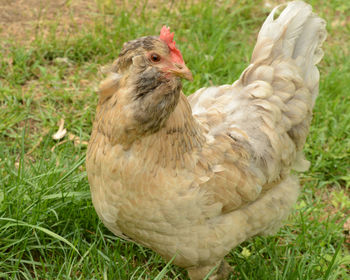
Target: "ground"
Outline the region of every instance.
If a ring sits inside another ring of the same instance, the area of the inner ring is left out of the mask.
[[[111,63],[118,53],[123,42],[145,35],[156,34],[164,23],[176,30],[176,39],[187,63],[194,73],[194,82],[184,84],[184,92],[189,93],[203,86],[233,82],[247,65],[259,27],[269,11],[278,1],[163,1],[159,0],[141,1],[85,0],[0,0],[0,244],[0,278],[9,279],[39,278],[44,279],[78,278],[85,279],[186,279],[184,272],[176,267],[166,266],[159,256],[143,248],[116,238],[100,223],[91,204],[84,164],[84,160],[97,100],[96,88],[103,75],[102,67]],[[329,36],[325,44],[325,56],[320,66],[321,77],[319,97],[316,104],[310,135],[305,148],[306,154],[312,165],[308,172],[300,174],[303,190],[295,210],[277,236],[250,240],[232,251],[227,260],[234,268],[234,279],[349,279],[350,261],[350,201],[349,197],[350,177],[350,55],[348,43],[350,39],[350,5],[339,1],[315,1],[310,1],[316,11],[327,20]],[[58,139],[52,139],[62,119],[66,130]]]

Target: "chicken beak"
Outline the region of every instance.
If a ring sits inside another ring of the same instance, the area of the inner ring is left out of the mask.
[[[186,79],[190,81],[193,81],[193,76],[191,72],[185,64],[179,64],[175,63],[175,69],[172,70],[172,72],[177,76]]]

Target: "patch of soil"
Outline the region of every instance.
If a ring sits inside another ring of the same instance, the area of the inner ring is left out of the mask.
[[[98,14],[98,8],[95,0],[76,0],[72,1],[66,0],[0,0],[0,38],[10,39],[18,42],[25,43],[34,40],[38,34],[45,36],[50,29],[54,28],[57,35],[64,35],[92,24],[96,14]]]

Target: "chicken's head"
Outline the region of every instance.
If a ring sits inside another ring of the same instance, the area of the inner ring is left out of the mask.
[[[178,78],[178,77],[192,80],[192,74],[185,64],[180,50],[176,48],[173,38],[175,33],[171,33],[169,28],[163,26],[159,37],[151,36],[142,37],[138,39],[130,41],[124,44],[115,65],[117,71],[121,74],[126,72],[138,70],[158,72],[160,76],[169,80]]]
[[[100,105],[108,107],[108,102],[116,106],[114,111],[118,111],[119,119],[125,119],[123,131],[135,131],[138,135],[142,134],[155,132],[163,126],[177,105],[182,87],[181,78],[192,80],[192,74],[185,64],[180,51],[176,47],[173,38],[174,34],[169,32],[171,31],[165,26],[161,29],[160,36],[147,36],[125,43],[117,59],[112,66],[112,75],[100,84]]]

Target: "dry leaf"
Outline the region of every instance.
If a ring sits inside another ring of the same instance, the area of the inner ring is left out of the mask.
[[[58,57],[54,59],[54,62],[58,64],[64,64],[68,66],[72,66],[72,62],[66,57]]]
[[[270,9],[274,6],[273,5],[271,2],[267,1],[264,2],[264,7]]]
[[[75,146],[82,145],[88,145],[88,143],[87,141],[83,141],[77,136],[71,133],[68,134],[68,139],[65,140],[57,143],[51,148],[52,153],[58,145],[59,146],[69,141],[73,141],[73,142]],[[66,130],[65,133],[66,135]]]
[[[57,132],[51,137],[55,140],[59,140],[61,139],[66,135],[67,131],[64,127],[64,119],[61,119],[59,123],[59,128]]]
[[[79,145],[88,145],[88,142],[87,141],[83,141],[80,139],[81,138],[71,133],[70,134],[69,132],[68,137],[70,141],[74,141],[74,145],[76,146]]]

